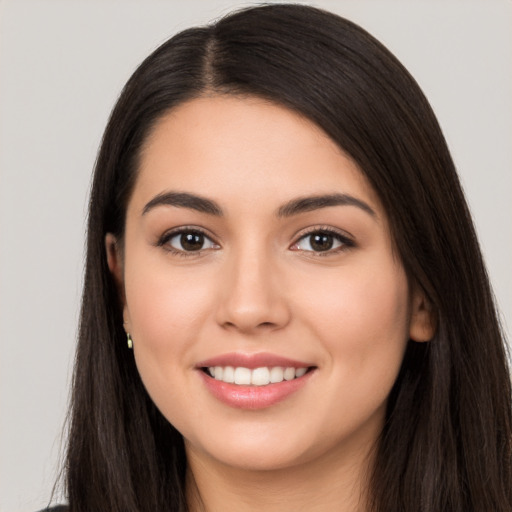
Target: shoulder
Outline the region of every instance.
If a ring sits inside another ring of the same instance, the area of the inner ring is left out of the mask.
[[[67,512],[69,511],[69,507],[66,505],[58,505],[56,506],[48,507],[38,512]]]

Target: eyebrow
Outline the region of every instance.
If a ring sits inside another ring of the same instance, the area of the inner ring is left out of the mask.
[[[183,192],[165,192],[156,196],[146,204],[141,214],[144,215],[157,206],[172,206],[191,209],[204,213],[216,216],[223,216],[222,208],[214,201],[197,195]]]
[[[365,202],[357,198],[347,194],[335,194],[308,196],[291,200],[279,208],[277,212],[277,217],[288,217],[302,213],[333,206],[354,206],[359,208],[373,217],[377,217],[376,212]]]
[[[377,217],[375,211],[365,202],[357,198],[347,194],[336,194],[317,195],[301,197],[291,200],[280,207],[277,211],[277,217],[290,217],[298,214],[334,206],[354,206],[359,208],[373,217]],[[149,201],[143,209],[142,215],[159,206],[170,206],[191,209],[214,216],[223,216],[222,208],[213,200],[193,194],[185,192],[171,192],[173,191],[159,194]]]

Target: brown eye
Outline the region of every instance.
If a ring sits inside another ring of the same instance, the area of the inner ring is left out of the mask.
[[[344,248],[353,247],[354,245],[352,240],[336,232],[318,230],[303,236],[292,246],[292,250],[297,250],[301,251],[318,253],[325,252],[335,252]]]
[[[181,252],[197,252],[206,249],[210,249],[219,247],[203,233],[196,231],[182,231],[173,235],[168,239],[167,244],[172,247],[173,250]]]
[[[334,238],[331,234],[323,233],[316,234],[310,235],[310,245],[313,251],[324,251],[328,250],[332,248],[334,244]]]
[[[204,235],[197,233],[186,233],[180,235],[180,243],[184,250],[189,251],[196,251],[202,249],[204,242]]]

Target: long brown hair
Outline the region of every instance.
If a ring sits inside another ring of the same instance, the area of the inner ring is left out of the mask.
[[[400,373],[388,401],[387,418],[381,436],[370,490],[372,510],[382,512],[510,512],[512,508],[511,390],[504,341],[473,225],[448,148],[432,110],[415,81],[391,53],[360,27],[336,15],[304,5],[265,5],[236,12],[211,25],[183,31],[163,44],[139,66],[125,87],[111,115],[97,160],[90,200],[85,278],[74,378],[66,469],[68,498],[72,512],[185,511],[184,486],[186,463],[182,437],[155,407],[141,383],[131,352],[127,350],[122,315],[115,286],[107,266],[104,243],[108,231],[122,240],[127,202],[134,184],[140,150],[153,124],[175,105],[208,92],[259,96],[293,109],[315,122],[356,161],[380,198],[388,216],[396,249],[410,279],[423,288],[438,319],[435,337],[427,344],[409,343]]]

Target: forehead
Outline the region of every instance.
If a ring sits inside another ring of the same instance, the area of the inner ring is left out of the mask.
[[[253,97],[213,96],[194,99],[180,105],[166,114],[156,123],[147,139],[141,154],[139,172],[134,194],[148,198],[167,189],[189,191],[215,197],[222,201],[241,194],[258,201],[271,195],[274,200],[284,202],[292,196],[330,193],[335,192],[357,194],[377,207],[379,201],[364,175],[356,164],[320,127],[294,111],[266,100]]]

